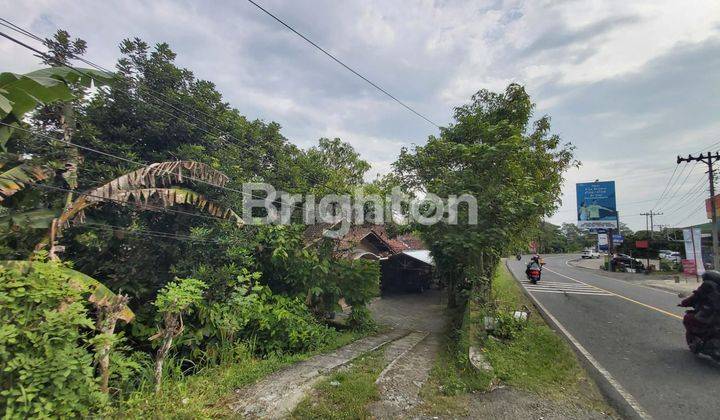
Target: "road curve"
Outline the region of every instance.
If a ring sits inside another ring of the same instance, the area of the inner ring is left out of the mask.
[[[682,321],[683,309],[678,307],[679,298],[673,293],[603,276],[601,271],[595,272],[569,266],[566,261],[578,257],[571,255],[552,255],[544,257],[546,263],[541,282],[536,286],[530,285],[525,279],[524,271],[527,257],[520,261],[509,259],[508,266],[526,289],[629,395],[630,401],[636,401],[648,416],[657,419],[697,418],[701,419],[720,418],[720,398],[716,395],[720,387],[720,366],[709,361],[695,356],[686,348]]]

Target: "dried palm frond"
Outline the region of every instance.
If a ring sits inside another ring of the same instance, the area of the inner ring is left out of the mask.
[[[52,176],[54,172],[50,169],[40,166],[26,164],[22,164],[0,174],[0,203],[6,198],[13,195],[27,186],[46,179]]]
[[[90,195],[109,198],[118,191],[126,191],[141,188],[154,188],[188,181],[197,180],[219,187],[224,187],[228,181],[228,177],[224,174],[203,163],[192,161],[171,161],[154,163],[121,176],[89,192]]]

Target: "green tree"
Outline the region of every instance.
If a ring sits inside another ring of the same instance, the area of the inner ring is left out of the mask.
[[[0,265],[0,382],[0,403],[5,418],[97,416],[108,401],[95,380],[92,364],[93,357],[89,350],[94,324],[88,316],[84,298],[85,288],[79,286],[71,272],[56,263],[25,262]]]
[[[544,116],[531,124],[533,104],[522,85],[510,84],[502,94],[482,90],[473,95],[471,102],[455,109],[453,124],[442,129],[439,137],[431,136],[425,145],[403,150],[394,165],[396,174],[410,191],[431,192],[441,197],[468,193],[476,197],[478,205],[478,224],[468,224],[467,207],[460,207],[459,223],[455,225],[442,222],[431,226],[417,226],[432,251],[439,271],[449,282],[452,305],[456,288],[476,286],[480,291],[480,296],[489,297],[491,272],[500,256],[530,239],[544,217],[551,215],[558,205],[564,171],[573,163],[572,146],[561,143],[560,137],[551,133],[549,117]],[[479,267],[479,279],[473,280],[466,273],[469,267]]]
[[[154,374],[155,380],[155,392],[160,392],[162,383],[163,365],[174,339],[184,331],[183,315],[189,313],[201,302],[204,289],[208,286],[201,281],[193,279],[177,279],[161,289],[155,301],[154,305],[162,319],[163,326],[159,329],[158,333],[149,339],[163,338],[156,354]]]

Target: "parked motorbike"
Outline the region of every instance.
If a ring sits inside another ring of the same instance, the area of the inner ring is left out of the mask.
[[[720,272],[714,271],[707,271],[703,276],[703,283],[688,297],[683,300],[678,306],[692,308],[686,311],[683,322],[686,332],[685,336],[688,347],[694,353],[708,356],[720,363]]]
[[[519,262],[520,261],[522,257],[521,254],[518,253],[516,256],[516,258]]]

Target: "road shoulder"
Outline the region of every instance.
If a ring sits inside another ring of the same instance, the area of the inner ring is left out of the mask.
[[[619,414],[625,418],[638,418],[645,419],[650,417],[636,400],[617,382],[607,370],[600,365],[597,361],[565,328],[537,299],[523,287],[520,287],[524,294],[533,304],[545,321],[558,333],[562,336],[575,352],[583,366],[608,401]],[[505,267],[517,282],[521,282],[505,260]]]

